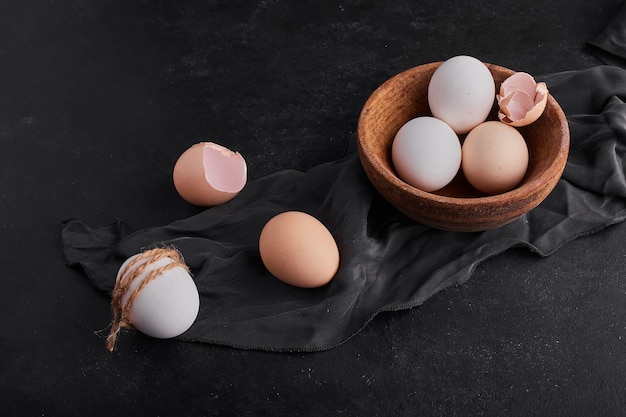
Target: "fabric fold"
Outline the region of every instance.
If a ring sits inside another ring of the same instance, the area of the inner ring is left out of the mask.
[[[595,37],[586,43],[593,48],[596,55],[604,64],[617,66],[626,68],[626,37],[626,4],[624,4],[610,23]]]
[[[353,336],[379,312],[410,308],[420,305],[439,290],[468,280],[477,264],[513,247],[525,247],[543,256],[551,254],[568,241],[624,220],[626,213],[625,151],[626,147],[626,71],[613,66],[601,66],[596,68],[552,74],[537,78],[545,82],[567,114],[571,132],[571,152],[563,177],[548,198],[534,210],[506,226],[484,232],[468,233],[439,231],[411,221],[391,207],[375,190],[363,172],[353,138],[345,157],[305,171],[283,170],[249,183],[236,198],[225,204],[164,226],[135,231],[120,221],[100,228],[92,228],[76,218],[63,224],[63,246],[68,265],[82,266],[93,285],[104,291],[111,291],[118,268],[126,258],[147,248],[162,245],[173,245],[183,254],[201,294],[200,312],[196,322],[180,339],[235,347],[276,351],[315,351],[334,347]],[[333,233],[341,252],[340,270],[334,280],[322,288],[302,289],[289,286],[274,278],[265,270],[258,253],[258,237],[263,226],[272,216],[287,210],[301,210],[314,215]]]

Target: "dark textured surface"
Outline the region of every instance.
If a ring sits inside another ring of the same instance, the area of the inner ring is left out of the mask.
[[[514,249],[481,265],[468,283],[443,291],[417,309],[380,315],[344,346],[314,354],[278,354],[151,339],[136,333],[125,333],[112,356],[93,332],[106,327],[110,319],[109,300],[91,287],[80,272],[66,268],[61,255],[59,225],[63,218],[77,215],[92,224],[105,224],[120,216],[137,228],[163,224],[198,212],[179,199],[171,183],[171,169],[178,155],[191,143],[207,138],[243,152],[253,179],[284,167],[306,169],[342,155],[366,97],[385,79],[409,67],[463,53],[507,67],[538,74],[590,67],[600,63],[584,45],[616,15],[622,1],[462,2],[330,2],[188,2],[184,7],[171,2],[5,2],[0,7],[0,134],[3,166],[0,177],[3,290],[0,296],[0,409],[3,415],[395,415],[622,416],[626,370],[626,273],[625,225],[618,225],[568,244],[547,259]]]

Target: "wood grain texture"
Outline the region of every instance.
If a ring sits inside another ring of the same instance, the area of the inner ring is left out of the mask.
[[[545,199],[556,185],[565,167],[569,151],[569,129],[566,117],[556,100],[550,95],[543,115],[533,124],[519,129],[527,143],[530,157],[528,170],[522,182],[514,190],[496,195],[485,195],[474,189],[464,177],[461,170],[451,184],[435,192],[426,192],[411,186],[398,178],[394,170],[391,158],[391,146],[396,133],[402,125],[411,119],[420,116],[431,115],[428,105],[427,94],[428,83],[441,62],[434,62],[409,69],[391,78],[376,89],[366,102],[361,112],[358,125],[358,150],[363,167],[370,181],[386,200],[411,219],[429,226],[444,230],[469,232],[482,231],[501,226],[511,222],[533,209]],[[494,77],[497,92],[502,81],[515,72],[497,65],[486,64]],[[494,107],[489,119],[496,120],[497,106],[494,99]]]

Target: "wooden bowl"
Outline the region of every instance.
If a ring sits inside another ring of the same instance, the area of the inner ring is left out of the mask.
[[[425,225],[444,230],[471,232],[487,230],[510,223],[539,205],[555,187],[565,167],[569,151],[569,128],[565,115],[556,100],[550,94],[544,113],[536,122],[518,129],[526,141],[529,149],[529,165],[526,175],[518,186],[511,191],[495,195],[485,195],[473,188],[465,178],[460,170],[455,179],[447,187],[435,192],[425,192],[410,185],[399,179],[394,169],[391,158],[391,144],[398,130],[410,119],[420,116],[431,115],[427,97],[428,84],[434,72],[443,62],[437,62],[419,66],[405,71],[393,77],[376,89],[366,102],[361,112],[358,124],[358,151],[363,168],[373,185],[388,202],[410,218]],[[486,64],[494,78],[497,92],[501,83],[515,71],[491,64]],[[488,120],[497,120],[497,105],[494,98],[494,106]]]

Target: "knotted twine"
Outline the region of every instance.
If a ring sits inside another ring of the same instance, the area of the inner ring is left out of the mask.
[[[130,311],[136,299],[142,290],[154,279],[169,270],[179,266],[189,273],[189,267],[185,264],[182,256],[178,250],[171,248],[154,248],[143,252],[129,262],[120,273],[112,293],[112,302],[113,320],[110,332],[106,340],[106,345],[109,352],[113,352],[119,332],[123,328],[129,329],[134,327],[130,319]],[[130,295],[125,305],[122,307],[122,298],[126,293],[133,282],[148,268],[163,258],[169,258],[173,261],[158,268],[152,269],[142,282],[138,285]]]

